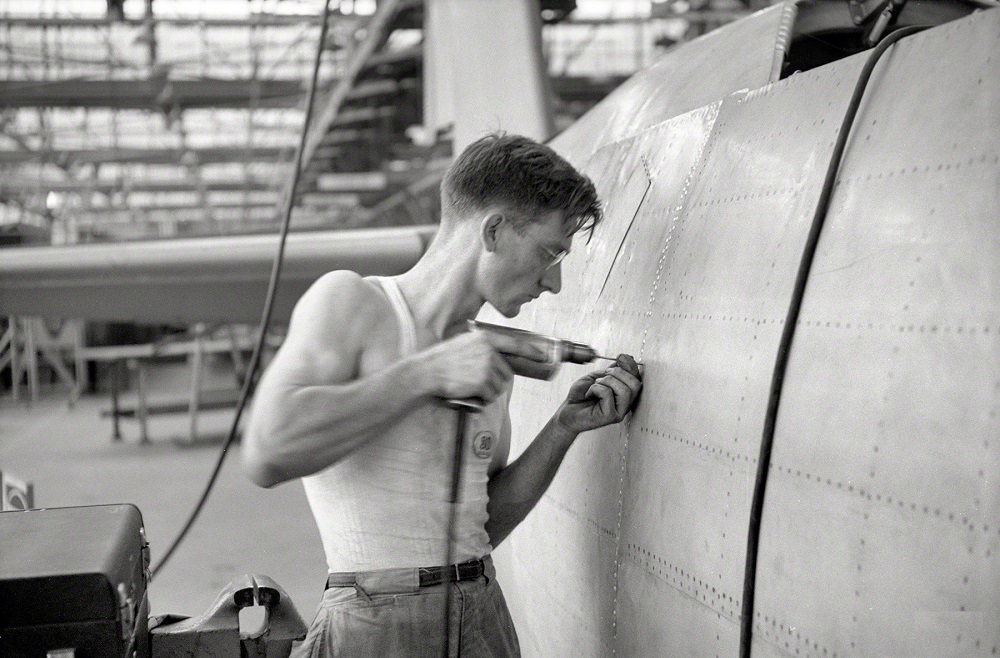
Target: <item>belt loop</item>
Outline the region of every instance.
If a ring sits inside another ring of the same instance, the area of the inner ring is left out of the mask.
[[[366,601],[371,602],[372,600],[370,596],[366,590],[358,582],[354,582],[354,587],[359,595],[363,597]]]
[[[461,573],[459,564],[454,564],[450,566],[453,568],[455,576],[453,581],[457,582],[461,581]]]
[[[491,581],[490,573],[492,566],[492,560],[491,555],[487,554],[482,560],[483,568],[483,575],[485,579],[485,584],[488,585]],[[495,570],[494,575],[495,577]]]

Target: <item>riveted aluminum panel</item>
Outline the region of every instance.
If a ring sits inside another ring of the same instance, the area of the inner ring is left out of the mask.
[[[673,119],[629,141],[604,148],[593,156],[587,169],[607,203],[607,219],[598,226],[591,242],[578,235],[572,254],[564,262],[564,291],[557,297],[547,296],[537,301],[519,322],[558,335],[572,335],[599,348],[629,352],[641,358],[645,313],[661,272],[663,252],[668,249],[676,212],[664,211],[663,199],[671,199],[674,207],[685,194],[715,118],[717,105]],[[568,454],[559,474],[534,512],[498,552],[504,580],[517,579],[512,591],[544,591],[548,596],[509,597],[526,655],[608,655],[615,649],[615,585],[628,427],[614,427],[584,435]],[[589,370],[589,366],[564,366],[554,382],[518,381],[513,398],[516,454],[549,417],[572,381]],[[657,369],[648,363],[647,377],[657,377]],[[623,290],[623,280],[634,284]],[[641,298],[641,307],[631,303]]]
[[[993,10],[908,38],[893,47],[873,75],[853,131],[807,287],[780,408],[763,520],[755,620],[755,656],[1000,656],[1000,200],[1000,56],[1000,10]],[[848,85],[854,77],[854,66],[848,62],[826,68]]]
[[[582,165],[591,150],[628,138],[663,121],[703,106],[711,104],[738,90],[759,88],[769,83],[776,54],[776,42],[794,17],[794,2],[766,8],[742,20],[727,24],[669,52],[654,64],[632,76],[553,142],[553,146],[562,152],[575,164]],[[573,148],[578,139],[587,145],[581,149]]]
[[[553,507],[526,523],[546,541],[512,536],[515,568],[537,588],[555,562],[562,564],[543,590],[585,612],[572,621],[540,596],[523,613],[533,633],[526,644],[540,655],[562,655],[570,651],[602,656],[609,648],[627,655],[732,655],[738,648],[747,519],[772,367],[794,277],[824,169],[847,98],[847,89],[831,95],[818,75],[731,97],[721,104],[679,117],[594,155],[598,184],[608,196],[608,224],[599,227],[592,243],[567,259],[565,293],[537,304],[523,321],[532,328],[589,342],[604,350],[633,352],[645,365],[647,396],[628,424],[580,439],[539,508]],[[567,367],[555,385],[533,382],[514,396],[515,419],[529,415],[539,428],[575,374]],[[608,587],[614,594],[608,611]]]
[[[710,139],[677,220],[673,248],[665,261],[643,348],[643,360],[660,371],[655,404],[643,404],[633,417],[620,552],[618,650],[624,655],[730,656],[738,653],[747,523],[772,369],[799,260],[824,171],[847,100],[847,90],[832,88],[818,75],[727,98],[720,109]]]
[[[784,389],[762,527],[753,646],[754,656],[1000,655],[997,468],[1000,358],[998,200],[996,43],[998,9],[902,41],[876,71],[849,148],[793,345],[790,371]],[[738,653],[747,521],[771,374],[805,235],[847,102],[866,54],[808,72],[673,119],[635,132],[607,146],[593,140],[596,131],[567,133],[558,146],[591,174],[608,203],[608,219],[588,246],[579,242],[564,266],[564,293],[535,303],[518,325],[591,343],[604,352],[631,351],[646,364],[644,398],[626,425],[580,437],[542,503],[498,552],[525,655],[729,656]],[[519,381],[512,406],[516,454],[548,418],[581,368],[566,366],[555,383]],[[708,132],[667,149],[664,144],[699,119]]]

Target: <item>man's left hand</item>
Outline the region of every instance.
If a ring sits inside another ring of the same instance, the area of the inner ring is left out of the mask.
[[[578,380],[571,387],[566,400],[557,413],[556,419],[559,424],[574,432],[579,433],[619,422],[627,415],[634,403],[642,387],[641,372],[632,355],[622,354],[617,357],[615,364],[603,370],[592,372]]]

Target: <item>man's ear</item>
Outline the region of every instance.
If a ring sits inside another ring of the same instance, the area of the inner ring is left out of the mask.
[[[482,220],[481,227],[481,237],[484,247],[487,252],[493,252],[497,247],[499,236],[499,228],[503,221],[503,214],[496,212],[492,212]]]

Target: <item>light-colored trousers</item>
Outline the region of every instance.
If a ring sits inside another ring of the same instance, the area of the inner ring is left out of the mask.
[[[477,579],[419,588],[393,586],[389,583],[363,590],[355,587],[334,587],[327,589],[305,641],[292,653],[297,658],[349,658],[443,657],[445,626],[445,594],[451,594],[450,620],[447,626],[449,656],[465,658],[518,658],[520,654],[517,636],[491,560],[486,558],[485,574]]]

